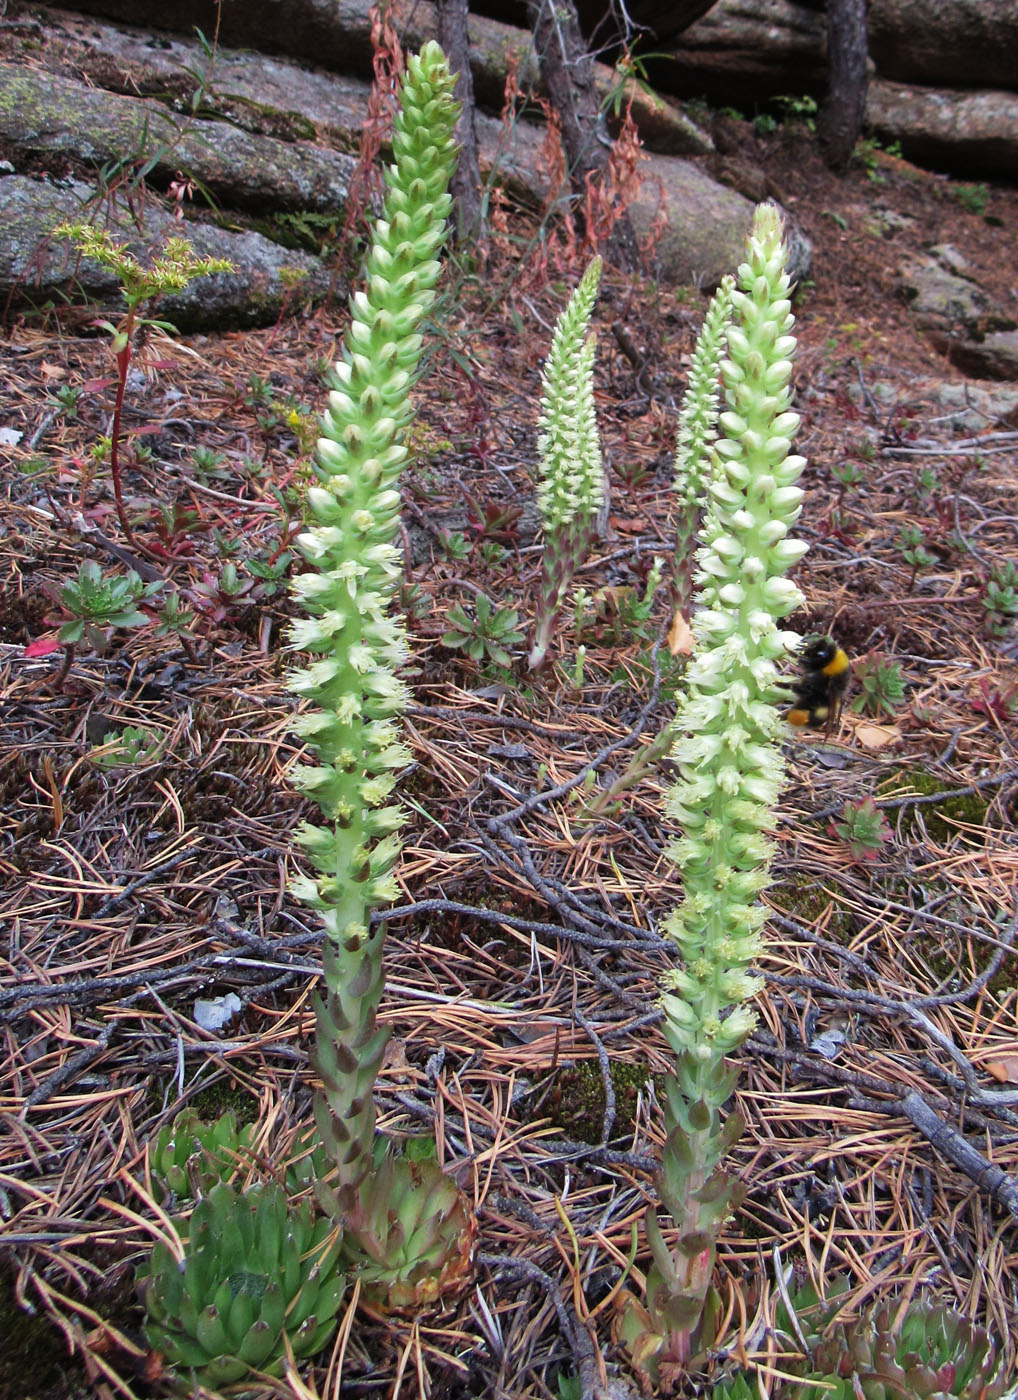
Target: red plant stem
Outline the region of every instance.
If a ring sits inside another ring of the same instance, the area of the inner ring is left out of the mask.
[[[62,689],[70,670],[73,660],[75,652],[75,645],[73,643],[64,645],[64,654],[61,666],[57,674],[54,679],[54,688],[58,691]]]
[[[119,452],[119,440],[122,411],[131,356],[131,346],[129,340],[125,347],[115,355],[118,369],[118,382],[111,434],[110,465],[117,515],[126,540],[135,547],[140,547],[127,517],[123,497]]]
[[[271,554],[266,562],[270,567],[276,564],[279,557],[293,542],[304,527],[303,522],[299,520],[288,532],[284,529],[279,546]]]

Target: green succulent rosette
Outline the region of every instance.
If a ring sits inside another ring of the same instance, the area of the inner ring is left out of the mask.
[[[251,1163],[257,1130],[254,1123],[239,1127],[233,1110],[228,1110],[212,1123],[206,1122],[194,1109],[183,1109],[158,1135],[150,1152],[150,1166],[153,1178],[169,1199],[183,1201],[205,1194],[220,1181],[228,1180]]]
[[[221,1182],[198,1202],[188,1221],[174,1222],[180,1248],[159,1240],[147,1262],[138,1270],[138,1283],[146,1310],[145,1337],[185,1387],[195,1380],[213,1390],[245,1378],[251,1371],[279,1377],[288,1344],[297,1360],[312,1357],[326,1345],[336,1326],[336,1315],[346,1289],[339,1232],[331,1222],[317,1216],[309,1202],[290,1209],[284,1189],[274,1182],[256,1186],[241,1195]]]

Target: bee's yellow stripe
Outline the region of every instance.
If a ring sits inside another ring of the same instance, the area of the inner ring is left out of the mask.
[[[830,662],[822,668],[822,673],[827,676],[832,677],[841,674],[849,667],[850,663],[849,659],[844,650],[839,647],[836,651],[834,656]]]

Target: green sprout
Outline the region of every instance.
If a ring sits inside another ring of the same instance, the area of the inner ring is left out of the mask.
[[[493,609],[491,601],[484,593],[478,593],[474,607],[474,617],[470,616],[460,604],[454,604],[445,616],[448,627],[441,639],[442,646],[464,650],[471,659],[477,662],[487,660],[506,669],[512,669],[512,656],[507,648],[522,646],[525,637],[519,627],[519,615],[517,611],[506,608]]]
[[[462,531],[443,531],[440,536],[440,544],[443,551],[451,560],[458,561],[465,559],[471,554],[473,546]]]
[[[150,326],[173,334],[176,330],[169,322],[141,317],[140,309],[146,302],[184,289],[196,278],[232,270],[232,264],[223,258],[199,257],[187,240],[179,236],[169,237],[162,252],[146,267],[105,229],[81,222],[68,222],[55,227],[52,235],[72,240],[81,254],[113,272],[121,281],[126,310],[116,325],[104,319],[96,323],[110,334],[117,370],[117,386],[111,433],[110,465],[117,515],[126,539],[133,544],[138,545],[124,505],[120,455],[121,422],[134,339],[139,329]]]
[[[885,813],[877,808],[872,795],[857,801],[848,801],[844,804],[841,820],[829,826],[830,833],[837,836],[848,848],[853,861],[860,863],[877,860],[885,843],[893,838]]]
[[[918,571],[929,567],[937,562],[937,558],[926,549],[924,532],[918,526],[905,525],[900,530],[896,546],[904,562],[910,566],[912,571],[907,588],[911,591]]]
[[[91,761],[103,768],[146,766],[158,760],[166,747],[166,737],[144,727],[127,725],[122,731],[109,731],[104,736],[102,745],[90,752]]]
[[[986,628],[990,636],[999,638],[1007,634],[1018,617],[1018,566],[1011,560],[994,565],[986,584],[982,601],[986,614]]]
[[[871,717],[892,716],[897,708],[905,699],[904,682],[900,664],[878,656],[865,658],[853,667],[853,677],[858,694],[852,702],[851,709],[856,713],[865,714]]]
[[[95,560],[85,560],[79,567],[77,579],[63,585],[58,591],[59,603],[69,618],[60,625],[58,640],[65,648],[65,660],[56,680],[58,688],[66,678],[77,646],[84,642],[101,654],[105,649],[110,631],[118,628],[131,629],[148,624],[152,617],[136,605],[153,597],[164,587],[161,579],[145,584],[133,570],[122,576],[105,574]]]

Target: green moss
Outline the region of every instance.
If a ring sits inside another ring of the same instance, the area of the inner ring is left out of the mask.
[[[593,1144],[600,1143],[605,1107],[605,1098],[600,1066],[596,1060],[589,1060],[560,1068],[556,1073],[541,1110],[568,1138]],[[646,1065],[624,1061],[612,1061],[610,1068],[610,1076],[615,1095],[615,1120],[613,1136],[625,1135],[633,1130],[638,1096],[647,1083],[649,1077]]]
[[[819,923],[825,937],[836,943],[847,944],[855,933],[854,922],[848,913],[838,908],[831,896],[815,878],[802,875],[794,875],[775,884],[769,892],[770,901],[780,912],[811,928]]]
[[[223,227],[235,228],[239,223],[278,245],[290,250],[301,250],[321,257],[334,249],[339,232],[340,215],[307,211],[291,212],[275,212],[262,217],[245,217],[233,212],[219,221]]]
[[[989,803],[980,793],[971,793],[963,796],[949,797],[937,802],[902,807],[899,824],[900,834],[911,839],[922,839],[924,826],[926,835],[932,841],[945,844],[960,840],[982,845],[984,836],[959,829],[959,825],[966,827],[984,827]],[[878,798],[898,798],[915,794],[925,798],[948,790],[953,786],[949,780],[921,768],[902,768],[885,781],[878,790]],[[893,821],[894,813],[889,813],[889,819]]]
[[[232,1109],[236,1117],[238,1126],[244,1126],[255,1121],[258,1114],[258,1100],[246,1089],[224,1075],[188,1099],[188,1105],[206,1122],[213,1122],[227,1110]]]

